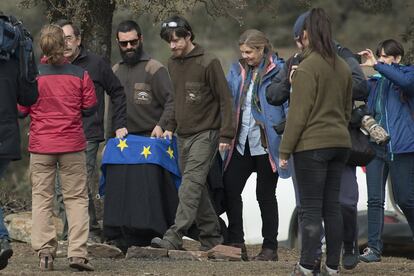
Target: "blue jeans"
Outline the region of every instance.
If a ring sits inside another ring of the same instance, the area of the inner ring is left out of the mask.
[[[405,215],[412,231],[414,232],[414,153],[393,154],[393,156],[388,152],[386,147],[374,145],[376,156],[367,166],[367,175],[368,209],[368,247],[381,254],[383,247],[381,237],[384,224],[384,212],[385,190],[386,178],[390,175],[395,200]]]
[[[0,209],[0,239],[9,239],[9,234],[7,229],[4,223],[3,212],[1,207]],[[7,167],[10,162],[10,160],[0,159],[0,178],[2,177]]]

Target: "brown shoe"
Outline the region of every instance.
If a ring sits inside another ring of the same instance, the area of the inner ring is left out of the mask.
[[[69,259],[70,261],[69,267],[74,268],[80,271],[94,271],[94,267],[91,265],[87,259],[79,257],[73,257]]]
[[[229,246],[236,247],[236,248],[240,248],[241,250],[241,259],[244,261],[249,261],[246,247],[244,243],[233,243],[229,244]]]
[[[277,250],[274,250],[266,248],[262,248],[261,252],[251,260],[256,261],[278,261],[278,257]]]
[[[39,256],[39,266],[40,270],[45,271],[52,271],[53,269],[53,263],[54,259],[52,255],[48,253],[40,253]]]

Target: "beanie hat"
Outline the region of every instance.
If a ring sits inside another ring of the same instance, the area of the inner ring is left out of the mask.
[[[308,12],[303,13],[297,18],[293,28],[293,36],[296,41],[299,37],[300,37],[304,27],[305,23],[306,20],[310,13],[310,11],[306,11]]]

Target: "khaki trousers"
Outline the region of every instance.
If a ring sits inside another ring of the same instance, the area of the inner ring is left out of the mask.
[[[208,173],[209,172],[218,147],[218,131],[214,130],[209,130],[187,137],[178,137],[178,144],[180,163],[180,168],[182,172],[182,182],[178,192],[179,202],[176,213],[175,222],[166,232],[163,238],[169,241],[177,248],[183,247],[182,237],[187,234],[188,230],[195,222],[199,231],[199,240],[203,249],[209,249],[224,241],[220,233],[220,226],[217,215],[210,200],[206,182]]]
[[[68,245],[68,258],[75,257],[87,258],[87,242],[89,231],[89,225],[88,204],[86,163],[84,151],[79,152],[59,154],[36,154],[32,153],[30,159],[30,178],[32,185],[32,229],[31,240],[33,249],[39,253],[49,253],[56,257],[57,243],[56,230],[52,221],[53,211],[53,204],[57,166],[59,164],[59,169],[63,198],[69,226]]]

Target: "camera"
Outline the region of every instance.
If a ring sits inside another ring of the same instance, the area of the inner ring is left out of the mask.
[[[353,54],[353,57],[357,60],[359,64],[362,64],[362,56],[358,54]]]
[[[371,115],[366,105],[361,105],[361,106],[354,108],[352,111],[350,123],[351,127],[356,128],[360,128],[365,135],[369,135],[372,140],[379,145],[384,145],[388,143],[390,139],[389,135],[383,127],[381,127]]]
[[[291,58],[290,65],[291,66],[295,65],[299,65],[299,64],[302,60],[303,59],[301,55],[302,54],[297,53]]]

